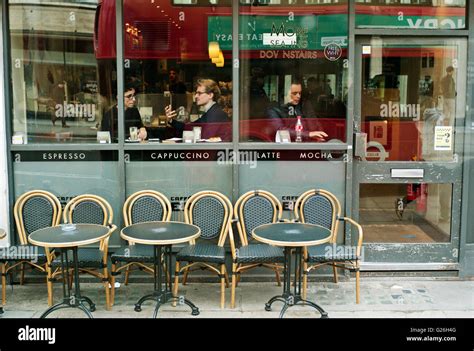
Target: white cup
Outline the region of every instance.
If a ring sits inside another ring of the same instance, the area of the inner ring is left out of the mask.
[[[194,141],[195,143],[199,140],[201,139],[201,133],[202,127],[198,126],[194,126],[193,129],[194,137]]]
[[[194,132],[192,131],[183,131],[183,143],[193,143],[194,141]]]

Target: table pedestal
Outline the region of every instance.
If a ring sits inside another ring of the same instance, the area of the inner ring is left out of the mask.
[[[73,247],[69,248],[61,248],[61,265],[63,280],[63,302],[54,305],[46,310],[39,318],[46,318],[51,313],[57,310],[65,308],[77,308],[83,311],[89,318],[94,318],[90,312],[95,312],[95,304],[87,297],[81,295],[80,291],[78,259],[78,247]],[[69,269],[68,250],[73,251],[74,277],[75,292],[72,295],[71,290],[69,286]],[[88,310],[84,304],[85,301],[89,306]]]
[[[280,313],[280,318],[284,318],[283,317],[288,308],[299,304],[303,305],[307,305],[316,309],[321,313],[321,318],[328,318],[328,313],[317,304],[307,300],[304,300],[301,295],[302,285],[302,248],[300,247],[292,248],[294,247],[285,247],[284,278],[283,292],[282,295],[278,295],[271,298],[265,305],[265,311],[271,311],[271,306],[275,301],[279,301],[285,303]],[[292,250],[295,249],[295,264],[294,271],[295,283],[293,293],[291,288]]]
[[[135,305],[135,312],[141,312],[141,305],[146,301],[151,300],[155,300],[157,304],[155,308],[153,318],[156,318],[160,308],[164,304],[171,301],[176,302],[181,305],[184,304],[188,305],[192,310],[191,315],[199,315],[199,308],[195,306],[192,302],[182,297],[174,297],[172,294],[172,283],[173,279],[172,275],[171,262],[172,255],[171,250],[171,245],[164,246],[164,258],[168,272],[169,283],[163,282],[163,266],[161,263],[163,245],[154,245],[154,293],[142,297]]]

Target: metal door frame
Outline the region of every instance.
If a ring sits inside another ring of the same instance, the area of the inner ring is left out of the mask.
[[[398,270],[457,270],[459,259],[461,219],[462,184],[463,176],[463,149],[464,141],[463,133],[456,133],[454,151],[456,156],[452,162],[423,162],[401,161],[364,162],[354,158],[353,162],[352,195],[352,204],[353,216],[359,220],[359,208],[360,184],[368,183],[373,184],[434,183],[438,184],[453,183],[451,215],[451,241],[447,243],[415,243],[411,244],[401,243],[364,243],[364,250],[370,250],[374,252],[380,252],[378,261],[372,262],[363,262],[360,270],[373,271]],[[361,120],[362,76],[362,45],[370,39],[369,33],[362,33],[366,35],[355,37],[354,54],[354,132],[360,131]],[[424,179],[391,179],[390,172],[391,168],[418,169],[424,169]],[[416,255],[413,257],[421,258],[420,262],[403,262],[402,258],[410,255]],[[456,122],[455,129],[463,130],[464,123]],[[423,36],[414,40],[426,39],[431,40],[433,36]],[[391,36],[384,33],[383,38],[390,38]],[[413,38],[409,37],[402,40],[409,40]],[[397,35],[394,39],[401,37]]]

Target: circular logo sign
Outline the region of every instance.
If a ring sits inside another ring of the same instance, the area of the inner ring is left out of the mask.
[[[342,49],[338,44],[334,43],[329,43],[331,44],[326,45],[324,51],[324,55],[328,61],[335,61],[339,59],[341,57],[342,53]]]

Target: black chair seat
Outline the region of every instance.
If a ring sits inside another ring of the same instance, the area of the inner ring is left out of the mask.
[[[137,244],[135,245],[131,245],[121,248],[116,251],[111,255],[111,259],[112,263],[123,262],[138,262],[153,263],[154,259],[154,247],[150,245],[141,245]]]
[[[78,249],[78,264],[79,268],[103,268],[103,252],[98,249],[89,249],[86,248],[82,249]],[[59,257],[52,261],[52,265],[55,269],[57,267],[61,267],[61,258]],[[68,251],[68,260],[70,268],[74,268],[73,264],[73,255],[71,251]]]
[[[216,245],[196,244],[186,246],[177,253],[176,259],[177,261],[198,262],[218,263],[221,264],[225,262],[225,249],[222,247]]]
[[[237,258],[237,263],[280,263],[284,262],[284,254],[281,248],[265,244],[248,244],[250,245],[240,247],[237,251],[236,260]]]
[[[358,258],[355,251],[355,247],[351,246],[343,245],[336,245],[330,244],[328,245],[322,245],[312,246],[308,247],[308,262],[315,263],[327,262],[329,261],[333,262],[354,261],[358,260]]]
[[[15,245],[7,248],[3,248],[0,252],[0,261],[29,261],[37,261],[37,263],[43,263],[47,261],[45,250],[43,247],[32,245]]]

